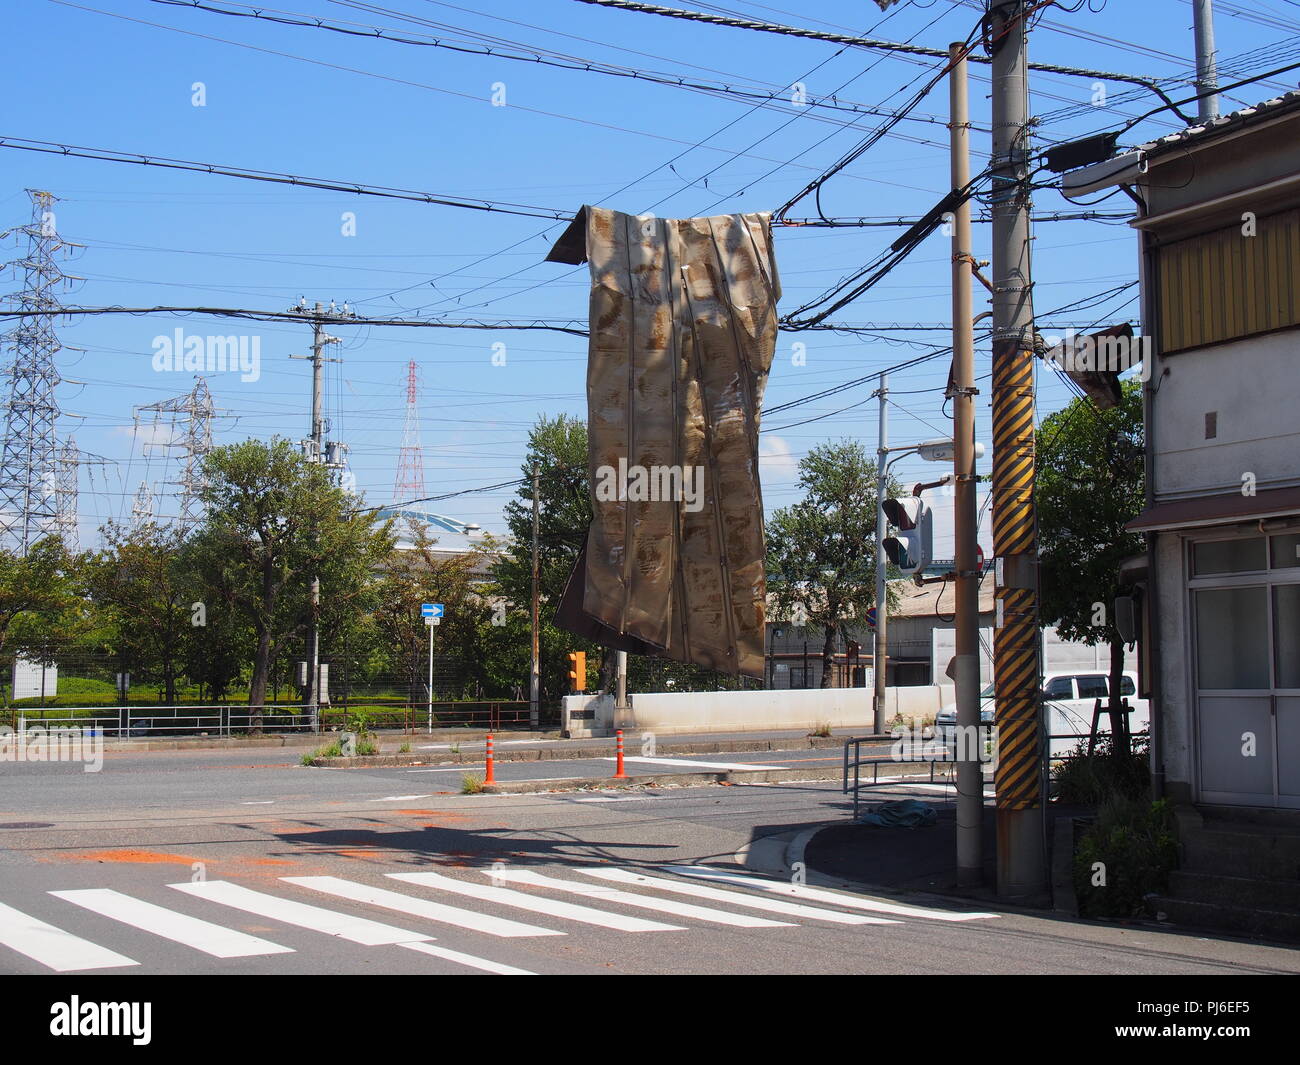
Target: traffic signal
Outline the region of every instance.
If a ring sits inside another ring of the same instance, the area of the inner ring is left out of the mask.
[[[568,673],[571,691],[576,693],[585,691],[586,683],[586,657],[584,651],[574,651],[567,654],[570,666]]]
[[[882,545],[889,560],[905,575],[915,574],[923,570],[930,560],[932,549],[932,514],[918,495],[899,499],[887,499],[883,501],[882,507],[889,524],[897,530],[897,535],[884,538]]]

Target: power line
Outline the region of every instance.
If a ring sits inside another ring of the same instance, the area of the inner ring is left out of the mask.
[[[329,179],[307,177],[278,172],[171,158],[146,154],[62,144],[46,141],[0,135],[0,147],[56,155],[204,173],[249,180],[408,201],[485,212],[545,218],[555,221],[571,221],[572,212],[501,201],[481,200],[420,191]]]
[[[221,7],[198,0],[150,0],[155,3],[288,26],[321,30],[349,36],[405,45],[443,49],[461,53],[540,65],[564,70],[613,76],[721,96],[760,101],[760,105],[775,104],[786,98],[787,89],[759,92],[724,83],[693,81],[682,76],[621,66],[597,60],[561,57],[538,50],[520,49],[524,54],[512,54],[499,46],[473,46],[435,38],[402,35],[383,27],[371,26],[240,4],[227,4]],[[841,101],[832,97],[804,97],[800,104],[856,114],[889,114],[884,110]],[[940,126],[944,120],[937,116],[908,116],[911,121]],[[232,6],[247,10],[231,10]],[[920,141],[929,145],[937,142]]]
[[[947,59],[948,51],[923,46],[830,33],[774,23],[665,7],[628,0],[576,0],[581,3],[705,23],[713,25],[757,31],[870,49],[884,50],[901,54]],[[1161,88],[1148,78],[1111,72],[1051,64],[1029,63],[1029,69],[1078,77],[1131,83],[1148,89],[1172,107],[1173,103]],[[991,57],[972,54],[968,58],[971,62],[991,64]],[[1194,121],[1178,113],[1190,125]]]
[[[40,315],[75,316],[181,314],[193,314],[271,322],[301,322],[301,313],[198,306],[159,306],[148,307],[64,307],[42,310],[0,310],[0,320],[29,318]],[[324,312],[313,316],[325,324],[488,330],[525,330],[558,332],[580,337],[588,337],[589,331],[572,320],[559,324],[541,319],[510,321],[403,319],[368,317]]]

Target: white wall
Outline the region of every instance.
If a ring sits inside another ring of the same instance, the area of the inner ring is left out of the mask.
[[[874,728],[873,691],[865,688],[818,689],[724,692],[637,693],[630,696],[631,710],[616,714],[609,698],[597,700],[582,695],[564,699],[565,730],[580,735],[588,729],[601,734],[614,727],[663,734],[682,733],[812,730],[825,723],[835,729],[871,733]],[[910,720],[931,716],[954,698],[952,685],[892,687],[886,690],[887,717],[892,718],[898,712]],[[569,712],[583,708],[596,710],[595,720],[569,722]]]
[[[1300,352],[1300,330],[1290,330],[1159,358],[1155,372],[1170,371],[1160,383],[1154,407],[1154,437],[1157,465],[1156,482],[1160,499],[1178,495],[1241,490],[1243,474],[1253,473],[1259,490],[1298,484],[1296,456],[1300,451],[1300,423],[1293,384]],[[1205,415],[1217,411],[1217,436],[1205,439]]]

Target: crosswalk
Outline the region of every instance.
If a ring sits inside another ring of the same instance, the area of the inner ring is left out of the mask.
[[[757,935],[798,926],[843,927],[899,926],[911,921],[967,922],[993,919],[997,914],[910,905],[755,875],[733,867],[677,865],[634,870],[612,866],[508,867],[500,863],[454,876],[431,871],[383,873],[386,886],[333,876],[283,876],[255,888],[225,879],[145,886],[161,903],[108,887],[51,890],[39,916],[0,901],[0,972],[11,971],[14,953],[54,972],[86,972],[159,964],[138,947],[155,937],[217,959],[234,960],[293,954],[299,950],[280,941],[297,929],[364,948],[396,947],[469,970],[498,975],[534,975],[533,971],[491,955],[493,941],[558,937],[593,928],[616,934],[689,933],[703,924]],[[128,929],[134,935],[126,949],[139,959],[65,929],[74,912],[93,915],[94,939],[112,938],[115,930]],[[436,942],[450,931],[461,940],[466,933],[485,937],[485,957]]]

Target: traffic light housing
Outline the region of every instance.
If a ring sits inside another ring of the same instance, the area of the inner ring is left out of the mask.
[[[919,496],[911,496],[898,499],[887,499],[882,502],[882,508],[888,523],[897,530],[897,535],[886,537],[882,542],[882,546],[890,562],[894,564],[903,575],[920,573],[930,561],[932,550],[933,529],[931,512]]]
[[[584,651],[568,652],[569,667],[568,674],[571,692],[577,693],[585,691],[586,685],[586,656]]]

